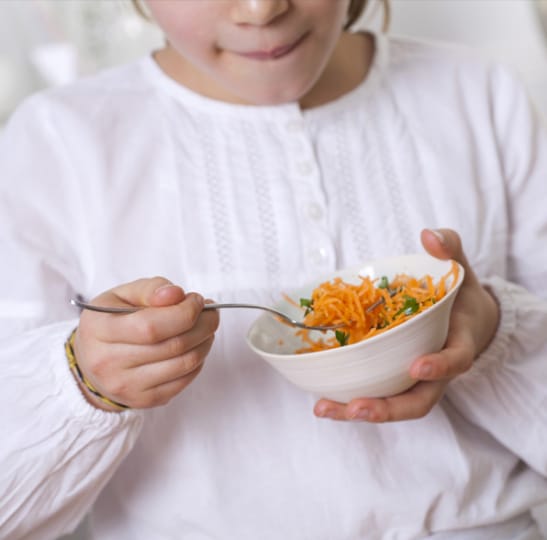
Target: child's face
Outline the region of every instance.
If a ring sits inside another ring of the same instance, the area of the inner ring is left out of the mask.
[[[326,71],[336,74],[336,66],[330,66],[340,55],[332,56],[341,35],[350,0],[146,0],[151,14],[164,32],[168,41],[167,47],[158,53],[156,58],[169,75],[194,90],[210,97],[231,102],[257,104],[276,104],[299,100],[318,85],[332,85],[333,81],[324,80],[327,66],[335,68]]]

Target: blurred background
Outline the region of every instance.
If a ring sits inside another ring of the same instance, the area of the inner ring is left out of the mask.
[[[0,127],[24,97],[42,88],[67,83],[83,75],[136,58],[162,43],[162,36],[153,25],[148,23],[136,14],[129,0],[0,0]],[[547,0],[391,0],[392,10],[391,33],[460,43],[476,48],[486,55],[505,63],[518,73],[526,85],[539,113],[547,120]],[[378,12],[373,2],[359,26],[379,28]],[[547,539],[547,507],[538,509],[537,515]],[[85,522],[81,529],[71,536],[71,540],[81,538]]]

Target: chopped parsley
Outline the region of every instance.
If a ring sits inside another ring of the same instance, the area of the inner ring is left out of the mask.
[[[305,311],[304,316],[308,315],[309,313],[313,311],[313,301],[312,299],[300,298],[300,306],[306,308]]]
[[[413,297],[405,295],[405,301],[402,307],[396,312],[395,316],[402,314],[407,315],[411,315],[415,313],[419,310],[420,306],[417,300]]]
[[[346,333],[340,330],[336,330],[335,333],[335,337],[341,347],[347,345],[350,336],[349,333]]]
[[[388,276],[382,276],[378,285],[378,288],[383,289],[388,289],[389,287],[389,281],[387,277]]]

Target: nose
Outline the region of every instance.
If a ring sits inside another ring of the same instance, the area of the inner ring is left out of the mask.
[[[290,0],[236,0],[232,14],[232,20],[238,24],[246,24],[258,26],[266,25],[270,23],[288,10],[290,2]]]

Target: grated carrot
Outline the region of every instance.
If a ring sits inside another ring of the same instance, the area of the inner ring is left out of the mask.
[[[345,282],[339,277],[321,284],[313,290],[310,301],[312,308],[304,317],[303,321],[308,325],[343,325],[335,334],[325,338],[313,339],[308,330],[296,331],[306,345],[296,353],[313,352],[355,343],[387,331],[401,324],[422,312],[444,297],[457,281],[459,268],[456,262],[452,261],[451,269],[435,283],[433,277],[428,275],[418,278],[399,273],[383,289],[378,286],[378,280],[360,276],[360,283],[354,284]],[[448,281],[451,276],[453,278],[450,287]],[[382,284],[386,284],[385,277]]]

